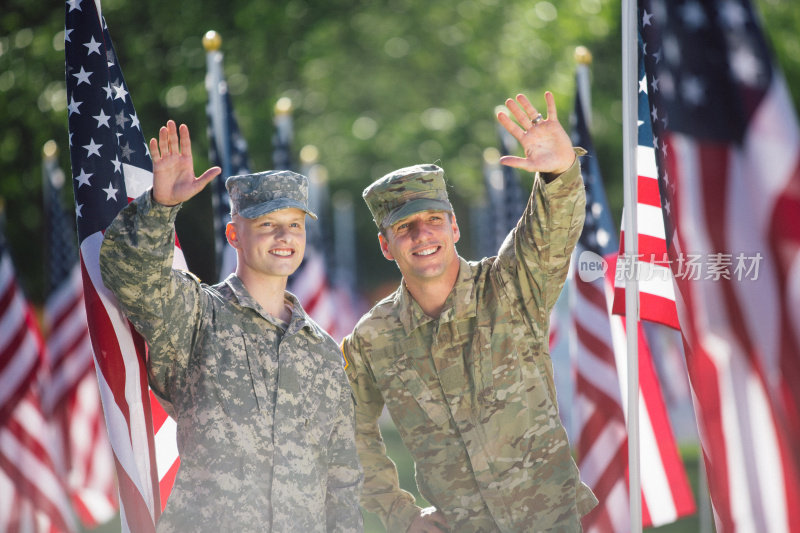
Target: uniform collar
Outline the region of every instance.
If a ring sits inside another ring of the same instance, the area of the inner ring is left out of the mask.
[[[263,318],[280,329],[284,329],[285,325],[280,321],[265,311],[263,307],[250,295],[240,278],[234,272],[228,276],[224,282],[230,289],[233,293],[240,306],[252,309],[256,312]],[[323,336],[317,330],[318,326],[312,321],[303,308],[296,296],[285,290],[284,295],[286,300],[291,304],[292,310],[292,316],[286,332],[287,335],[306,328],[312,336],[321,338]]]
[[[459,273],[455,284],[447,298],[442,312],[437,320],[425,314],[425,313],[410,293],[404,280],[398,290],[398,315],[407,335],[417,328],[431,321],[442,323],[477,316],[477,299],[475,293],[475,285],[473,281],[475,267],[459,256]]]

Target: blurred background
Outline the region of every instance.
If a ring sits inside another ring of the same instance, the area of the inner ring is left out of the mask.
[[[482,152],[488,147],[498,147],[493,108],[521,91],[542,108],[545,89],[555,94],[561,122],[567,129],[575,92],[575,46],[584,45],[592,52],[592,133],[614,218],[618,224],[622,200],[620,2],[597,0],[526,1],[520,0],[466,0],[454,2],[298,0],[279,2],[188,0],[105,0],[101,5],[145,136],[148,140],[169,117],[190,125],[198,173],[208,167],[206,64],[202,38],[208,29],[221,35],[225,74],[242,135],[248,141],[252,170],[271,169],[275,105],[282,96],[292,98],[294,125],[293,155],[297,161],[303,145],[317,146],[319,163],[326,167],[331,195],[341,189],[352,194],[356,225],[358,288],[368,295],[399,279],[398,270],[379,255],[375,227],[359,194],[371,181],[393,169],[422,162],[438,162],[445,170],[461,228],[469,228],[469,207],[484,197]],[[44,263],[41,147],[53,138],[60,148],[57,162],[69,174],[66,96],[64,76],[64,7],[56,1],[50,9],[21,0],[7,0],[0,16],[0,196],[5,200],[9,243],[26,295],[35,302],[43,301]],[[756,3],[796,104],[800,102],[800,45],[795,33],[800,24],[800,6],[789,0],[760,0]],[[182,210],[178,232],[191,269],[205,281],[215,281],[210,194],[202,194]],[[468,237],[458,244],[461,254],[471,259],[476,246]],[[70,186],[64,188],[66,205],[73,203]],[[523,186],[530,187],[530,177],[523,177]]]
[[[277,107],[281,101],[293,119],[293,137],[286,148],[299,169],[305,153],[315,163],[327,195],[352,207],[351,262],[347,263],[363,307],[370,305],[398,286],[399,271],[378,252],[375,224],[359,195],[370,182],[392,169],[423,162],[435,162],[445,169],[452,201],[464,236],[458,246],[462,255],[471,260],[483,255],[484,219],[474,216],[485,203],[484,155],[487,148],[499,148],[494,108],[518,93],[524,93],[543,111],[545,89],[554,92],[560,120],[568,131],[575,93],[576,46],[586,46],[591,53],[592,135],[615,224],[619,225],[622,203],[621,46],[619,2],[603,0],[466,0],[449,2],[305,0],[283,2],[187,0],[103,0],[102,8],[145,138],[153,137],[168,117],[190,126],[197,173],[210,166],[207,126],[206,55],[202,39],[207,30],[215,30],[221,38],[225,77],[241,134],[248,144],[252,170],[272,169]],[[56,2],[50,6],[19,0],[6,0],[0,18],[0,195],[6,220],[5,233],[22,290],[36,308],[43,304],[46,291],[42,148],[49,139],[57,144],[56,163],[70,177],[64,68],[64,4]],[[800,6],[795,0],[759,0],[755,3],[797,109],[800,102]],[[215,283],[218,273],[214,252],[213,208],[210,188],[185,205],[178,218],[178,234],[190,269],[205,282]],[[390,423],[386,426],[386,441],[400,468],[403,486],[414,493],[413,466]],[[692,429],[677,428],[678,438],[687,444],[681,448],[693,486],[697,487],[697,449]],[[699,522],[695,515],[658,531],[697,531]],[[63,205],[74,211],[71,186],[63,188]],[[367,515],[367,531],[381,531],[377,518]],[[119,521],[100,527],[101,531],[119,531]],[[530,176],[522,176],[522,188],[530,190]],[[345,244],[323,239],[330,250]],[[334,249],[327,262],[337,263]]]

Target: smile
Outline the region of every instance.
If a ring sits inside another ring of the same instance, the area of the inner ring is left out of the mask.
[[[270,250],[269,253],[273,255],[276,255],[282,257],[288,257],[294,254],[294,251],[291,249],[278,249],[274,250]]]
[[[425,248],[416,252],[413,252],[413,255],[422,256],[428,256],[438,251],[439,250],[439,246],[432,246],[434,247]]]

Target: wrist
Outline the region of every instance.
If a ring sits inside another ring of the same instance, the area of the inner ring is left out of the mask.
[[[159,199],[157,196],[154,188],[150,188],[150,193],[152,202],[161,206],[166,207],[174,207],[180,204],[181,202],[174,203],[170,203],[170,200]]]

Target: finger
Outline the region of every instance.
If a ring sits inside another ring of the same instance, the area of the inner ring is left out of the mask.
[[[515,156],[502,156],[499,161],[502,165],[521,169],[526,170],[530,170],[530,162],[528,159]]]
[[[512,121],[505,113],[499,112],[497,114],[497,119],[506,130],[520,142],[522,142],[522,139],[526,132],[525,130],[521,128],[518,124]]]
[[[162,126],[159,130],[159,144],[161,157],[164,157],[170,154],[169,153],[168,130],[166,126]]]
[[[181,123],[179,134],[180,132],[180,141],[181,151],[182,155],[186,156],[191,157],[192,154],[191,149],[191,144],[189,130],[187,125]]]
[[[201,176],[197,178],[198,181],[203,182],[203,186],[208,182],[209,182],[214,178],[218,176],[222,171],[220,167],[216,166],[210,168],[204,172]]]
[[[530,128],[532,124],[531,120],[515,101],[510,98],[506,100],[505,105],[514,116],[522,127],[526,130]]]
[[[177,129],[174,121],[170,120],[167,122],[168,138],[168,142],[169,150],[171,154],[180,154],[180,148],[179,144],[178,139]]]
[[[155,138],[151,138],[149,142],[149,147],[151,158],[154,162],[160,160],[160,154],[158,148],[158,142]]]
[[[558,121],[556,108],[555,103],[555,99],[553,95],[550,91],[546,91],[545,95],[545,99],[547,104],[547,118]]]
[[[529,100],[524,94],[518,94],[516,98],[522,108],[525,112],[529,121],[531,121],[537,117],[539,113]]]

